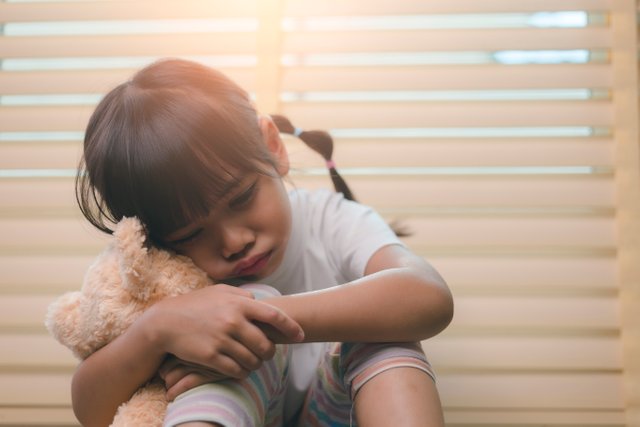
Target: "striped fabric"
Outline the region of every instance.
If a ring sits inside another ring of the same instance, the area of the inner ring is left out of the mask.
[[[259,370],[253,371],[247,379],[241,381],[231,380],[208,384],[192,389],[181,395],[169,405],[164,425],[168,427],[189,421],[204,421],[215,422],[224,426],[243,427],[263,426],[268,427],[278,427],[283,425],[283,413],[284,397],[288,376],[288,365],[290,358],[290,346],[278,345],[274,357],[269,361],[265,362]],[[278,291],[265,285],[249,284],[241,287],[252,292],[257,299],[280,295]]]
[[[356,425],[353,408],[353,403],[358,392],[366,383],[377,375],[388,370],[401,367],[415,368],[424,372],[435,380],[435,375],[419,344],[389,343],[378,344],[358,343],[335,343],[329,346],[324,358],[319,366],[317,375],[309,390],[305,404],[298,423],[298,427],[347,427]]]

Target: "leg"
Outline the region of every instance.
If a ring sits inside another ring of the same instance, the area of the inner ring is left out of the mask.
[[[419,343],[337,343],[327,353],[318,370],[317,376],[310,388],[298,426],[321,426],[342,427],[359,425],[363,427],[396,425],[409,426],[439,426],[443,425],[439,398],[435,386],[433,373]]]
[[[412,426],[443,426],[444,424],[439,396],[435,384],[435,375],[422,350],[420,343],[400,343],[378,344],[343,344],[343,357],[346,365],[345,376],[350,388],[358,425],[365,427],[393,425]]]
[[[357,394],[354,402],[356,417],[359,425],[364,427],[397,425],[409,427],[444,426],[444,421],[439,396],[433,379],[421,370],[409,367],[399,367],[382,372],[364,384]]]
[[[254,427],[258,426],[273,427],[282,425],[284,398],[288,376],[288,367],[290,356],[289,345],[277,345],[275,357],[263,363],[261,367],[242,380],[231,379],[202,385],[183,393],[169,404],[164,422],[164,427],[209,427],[213,426],[226,427]],[[243,287],[252,291],[257,299],[279,294],[275,289],[262,285],[247,285]]]
[[[215,423],[201,422],[197,421],[195,422],[189,422],[180,424],[176,427],[209,427],[213,426],[218,427],[223,427],[219,424]]]
[[[245,380],[228,380],[205,384],[194,388],[182,394],[169,404],[164,423],[164,427],[187,426],[191,427],[202,426],[248,427],[261,426],[274,426],[281,425],[288,369],[289,351],[288,346],[279,345],[273,359],[264,363],[261,368],[253,372]]]

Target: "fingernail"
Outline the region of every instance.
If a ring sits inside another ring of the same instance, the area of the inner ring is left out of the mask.
[[[296,338],[297,341],[300,342],[304,341],[305,335],[303,330],[301,329],[298,334]]]

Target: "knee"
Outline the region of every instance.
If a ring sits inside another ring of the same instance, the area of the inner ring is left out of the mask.
[[[262,299],[276,296],[280,296],[282,294],[278,290],[268,285],[260,284],[255,284],[247,284],[239,286],[241,288],[249,291],[253,293],[254,297],[257,299]]]
[[[194,422],[188,422],[179,424],[175,427],[210,427],[215,426],[222,427],[220,424],[207,422],[196,421]]]

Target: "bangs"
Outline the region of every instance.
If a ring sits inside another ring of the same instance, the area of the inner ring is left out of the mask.
[[[215,93],[206,86],[193,87],[165,86],[160,90],[149,88],[134,79],[134,84],[122,89],[122,108],[112,119],[110,125],[108,150],[99,154],[106,159],[105,167],[92,170],[90,178],[101,197],[100,211],[115,222],[126,216],[136,216],[143,222],[152,241],[159,244],[166,235],[206,215],[231,188],[249,174],[261,173],[271,175],[275,173],[275,162],[262,138],[257,114],[251,105],[245,92],[236,86],[226,87],[222,94],[219,89]]]

